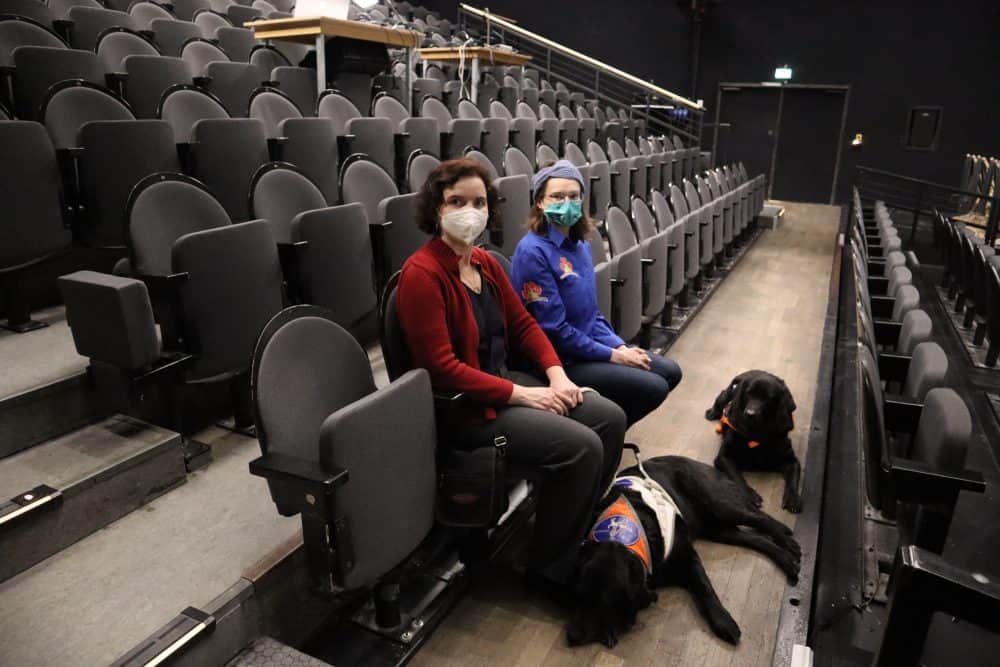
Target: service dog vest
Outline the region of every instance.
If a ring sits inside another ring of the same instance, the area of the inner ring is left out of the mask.
[[[614,541],[621,544],[640,557],[647,571],[647,575],[652,573],[653,565],[647,535],[633,506],[626,496],[622,495],[604,510],[590,532],[589,539],[598,542]],[[653,510],[663,538],[664,545],[663,560],[667,559],[673,547],[676,517],[681,516],[676,504],[662,486],[653,479],[634,476],[624,476],[615,479],[613,486],[617,486],[638,492],[645,504]]]

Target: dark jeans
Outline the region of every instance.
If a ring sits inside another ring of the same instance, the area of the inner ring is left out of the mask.
[[[681,382],[682,372],[678,364],[672,360],[657,354],[647,351],[651,361],[650,371],[608,362],[583,362],[567,364],[565,368],[567,374],[572,381],[582,387],[592,387],[602,395],[618,404],[625,411],[628,426],[633,425],[660,405],[671,391]]]
[[[592,392],[585,392],[583,401],[565,417],[532,408],[510,406],[497,408],[497,419],[491,422],[464,425],[459,433],[449,434],[459,447],[473,447],[492,442],[495,435],[504,435],[507,440],[507,461],[511,468],[540,483],[531,553],[531,565],[541,568],[567,555],[576,542],[585,536],[597,501],[614,477],[621,457],[626,421],[622,410],[611,401]],[[527,386],[542,385],[535,377],[512,371],[511,378],[515,383]]]

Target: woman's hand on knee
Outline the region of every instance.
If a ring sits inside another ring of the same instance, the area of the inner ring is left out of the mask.
[[[568,410],[561,399],[551,387],[530,387],[514,384],[512,393],[507,404],[537,409],[560,415],[566,415]]]
[[[564,370],[561,366],[554,366],[545,370],[549,381],[549,385],[556,395],[562,402],[567,411],[576,407],[583,399],[582,391],[566,374]]]
[[[638,348],[633,348],[623,345],[612,350],[611,362],[617,364],[629,366],[646,370],[650,370],[650,358],[646,352]]]

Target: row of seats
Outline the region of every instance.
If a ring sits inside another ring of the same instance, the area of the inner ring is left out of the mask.
[[[956,219],[937,213],[934,219],[935,245],[945,250],[945,267],[941,284],[949,306],[963,318],[962,327],[972,331],[972,345],[986,348],[985,365],[991,368],[995,367],[1000,356],[1000,257],[992,246],[985,244],[983,237]]]
[[[958,496],[962,489],[981,493],[985,488],[980,474],[964,469],[972,430],[972,419],[964,400],[948,385],[949,359],[940,345],[933,341],[930,319],[919,307],[920,296],[901,250],[886,250],[885,240],[895,238],[892,221],[882,202],[875,202],[873,219],[865,221],[860,198],[855,189],[850,249],[855,286],[861,443],[866,473],[866,493],[869,503],[882,514],[897,521],[901,544],[912,544],[939,554],[942,550]]]
[[[977,193],[980,197],[968,196],[960,207],[962,216],[977,216],[984,218],[990,204],[988,198],[997,196],[1000,192],[1000,158],[975,154],[966,154],[963,163],[963,168],[959,187],[969,192]]]

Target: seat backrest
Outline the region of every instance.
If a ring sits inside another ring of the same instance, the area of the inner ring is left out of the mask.
[[[398,310],[398,285],[400,277],[400,272],[396,272],[389,279],[386,284],[380,309],[380,341],[387,373],[390,380],[394,381],[413,368],[413,363],[399,317]]]
[[[688,202],[680,188],[676,185],[671,185],[670,192],[670,200],[675,216],[680,217],[687,216],[689,212]]]
[[[335,92],[326,92],[319,99],[318,103],[317,116],[334,120],[338,137],[348,134],[347,127],[348,121],[363,116],[353,102],[345,96]]]
[[[598,220],[604,220],[612,199],[612,185],[610,164],[606,161],[590,163],[589,168],[590,185],[588,189],[590,193],[590,215]]]
[[[70,148],[79,146],[79,132],[81,127],[90,121],[103,120],[134,120],[135,118],[128,106],[107,89],[93,83],[76,80],[62,82],[51,87],[42,105],[42,120],[52,139],[56,149]]]
[[[161,120],[148,119],[132,121],[92,121],[83,125],[79,133],[79,145],[83,150],[78,163],[79,184],[83,202],[83,223],[77,229],[78,236],[86,245],[94,247],[120,247],[126,245],[127,227],[125,213],[130,194],[139,181],[149,175],[161,172],[181,172],[181,166],[170,125]]]
[[[536,164],[540,165],[544,165],[548,163],[558,161],[558,156],[554,149],[547,144],[540,142],[536,148]]]
[[[536,121],[539,121],[539,116],[531,106],[524,102],[520,102],[517,106],[516,111],[516,115],[519,117],[529,118]]]
[[[504,153],[504,172],[507,176],[524,175],[530,178],[534,173],[534,168],[529,158],[521,151],[517,148],[512,146],[506,149]]]
[[[574,166],[581,167],[587,165],[587,158],[577,144],[568,141],[563,148],[564,158],[571,162]]]
[[[63,49],[67,48],[67,44],[49,28],[28,17],[7,15],[0,17],[0,67],[14,67],[13,50],[25,46],[38,46]]]
[[[411,192],[418,192],[432,171],[440,164],[440,160],[436,157],[432,155],[419,152],[415,152],[409,157],[406,168],[408,189]]]
[[[214,62],[227,62],[231,60],[223,50],[214,44],[201,38],[195,38],[187,41],[180,50],[180,57],[188,64],[192,77],[205,75],[208,64]]]
[[[146,177],[135,186],[126,207],[126,219],[133,272],[140,275],[167,275],[175,271],[170,257],[175,241],[188,233],[226,226],[231,223],[229,216],[221,205],[202,184],[195,180],[180,174],[162,173]]]
[[[329,205],[340,203],[339,182],[340,159],[334,122],[325,118],[289,118],[278,124],[279,135],[288,138],[282,149],[282,157],[302,170],[304,174],[318,186]]]
[[[892,317],[893,321],[901,322],[906,313],[919,306],[920,295],[917,289],[911,285],[903,285],[897,289],[895,297],[895,302],[893,306]]]
[[[7,191],[17,195],[4,198],[4,215],[0,217],[0,270],[38,259],[67,246],[72,234],[64,225],[61,207],[61,180],[53,146],[43,127],[36,123],[24,121],[2,121],[0,125],[0,180]]]
[[[499,176],[498,172],[488,157],[480,151],[472,149],[465,152],[465,157],[476,160],[489,174],[491,181],[495,181]]]
[[[473,120],[481,120],[483,116],[478,107],[470,101],[464,99],[459,102],[458,109],[458,118]]]
[[[14,111],[21,120],[38,120],[41,106],[50,88],[54,85],[68,79],[79,79],[98,84],[104,84],[104,71],[96,54],[92,52],[60,47],[55,48],[47,46],[24,46],[16,49],[13,59],[15,70],[13,89],[15,106]]]
[[[508,120],[512,120],[513,116],[508,108],[502,103],[498,101],[492,101],[490,107],[490,116],[497,118],[503,118]]]
[[[201,29],[193,22],[179,20],[161,19],[153,19],[150,24],[155,36],[154,40],[160,48],[164,55],[179,57],[183,46],[187,41],[202,37]]]
[[[944,384],[949,365],[947,357],[943,350],[937,343],[925,342],[916,346],[913,352],[908,371],[902,390],[904,396],[919,401],[923,401],[928,391]]]
[[[164,8],[152,2],[145,1],[135,2],[129,7],[129,14],[132,16],[139,28],[144,30],[149,29],[151,21],[155,19],[165,19],[172,20],[174,17]]]
[[[280,243],[287,243],[295,240],[292,235],[292,219],[302,212],[325,208],[327,204],[322,192],[306,175],[293,165],[280,162],[272,162],[259,167],[251,182],[250,199],[250,217],[267,221],[271,226],[275,240]]]
[[[269,161],[267,142],[263,123],[254,119],[208,119],[195,122],[193,159],[195,176],[201,180],[217,198],[235,222],[249,219],[249,208],[248,195],[252,178],[259,167]]]
[[[674,217],[666,198],[658,189],[651,192],[651,201],[656,218],[657,226],[660,231],[664,231],[669,227],[674,224]]]
[[[635,231],[637,236],[640,241],[644,241],[654,237],[658,233],[653,214],[648,205],[641,197],[634,197],[632,201],[631,211],[635,227]]]
[[[421,116],[436,119],[440,132],[448,131],[449,124],[453,119],[451,113],[442,101],[433,97],[425,97],[421,104]]]
[[[519,175],[510,175],[497,179],[494,183],[497,189],[500,199],[499,205],[502,228],[502,240],[501,251],[506,257],[511,257],[519,242],[527,232],[526,222],[529,216],[531,207],[530,180],[530,175],[521,174]]]
[[[172,86],[165,91],[159,104],[158,116],[171,126],[176,144],[192,143],[194,139],[194,128],[197,122],[208,119],[229,119],[229,114],[222,102],[208,91],[186,84]]]
[[[378,218],[378,207],[382,200],[400,194],[391,176],[377,164],[371,161],[363,159],[350,159],[344,162],[341,179],[341,188],[342,198],[345,203],[361,203],[364,207],[370,224],[375,224],[381,222]]]
[[[275,46],[268,44],[256,44],[250,52],[248,60],[251,64],[256,65],[264,75],[264,78],[269,79],[272,71],[278,67],[287,67],[292,65],[288,58],[279,50]]]
[[[248,117],[262,121],[268,139],[282,136],[278,127],[282,121],[292,118],[303,118],[301,111],[294,102],[280,91],[269,88],[260,88],[250,96]]]
[[[598,143],[594,141],[592,141],[587,144],[587,150],[588,158],[590,163],[603,162],[608,162],[608,156]]]
[[[887,450],[884,411],[884,400],[877,362],[868,347],[858,343],[858,373],[860,398],[861,438],[866,470],[866,492],[871,504],[877,508],[882,508],[893,501],[885,487],[883,476],[883,468],[889,454]]]
[[[299,67],[277,66],[271,72],[271,78],[280,85],[280,89],[294,101],[304,116],[315,116],[317,103],[316,80],[315,72],[311,68]]]
[[[626,215],[622,210],[616,207],[612,207],[608,212],[605,223],[609,245],[612,256],[616,256],[637,245],[638,241]]]
[[[119,73],[124,72],[124,58],[133,55],[160,56],[159,50],[150,42],[136,32],[123,28],[117,28],[102,34],[97,44],[96,52],[106,73]]]
[[[157,118],[161,99],[164,93],[173,86],[189,84],[191,78],[186,64],[179,58],[163,56],[129,55],[124,58],[123,67],[130,80],[143,81],[143,85],[126,86],[126,98],[138,118]]]
[[[619,142],[613,139],[608,141],[608,157],[612,160],[616,160],[625,159],[627,156]]]
[[[71,43],[76,48],[87,50],[94,50],[100,35],[107,29],[117,27],[123,27],[135,30],[140,28],[138,22],[127,13],[105,9],[97,9],[89,7],[78,6],[69,9],[69,18],[74,22],[71,37]]]
[[[27,18],[32,20],[43,26],[51,26],[52,22],[55,17],[47,5],[36,0],[5,0],[2,12],[6,15]]]
[[[962,471],[965,467],[969,444],[972,434],[972,426],[971,417],[964,401],[952,388],[937,387],[927,392],[916,431],[910,457],[951,472]]]
[[[173,11],[178,20],[187,22],[192,21],[201,10],[209,10],[211,6],[208,0],[174,0],[173,5]]]
[[[198,353],[187,373],[188,380],[203,380],[234,376],[248,369],[257,335],[282,306],[282,275],[275,242],[267,222],[253,221],[188,233],[174,242],[171,255],[172,270],[189,275],[180,287],[180,307],[185,342]]]
[[[410,114],[403,105],[395,98],[388,94],[382,93],[377,96],[373,104],[373,116],[385,118],[391,121],[395,132],[398,132],[403,121],[409,118]]]
[[[930,315],[918,308],[914,308],[903,316],[903,324],[899,332],[899,340],[896,344],[896,352],[900,354],[912,354],[919,344],[930,339],[933,326]]]
[[[232,25],[228,18],[209,10],[204,9],[199,11],[193,18],[193,22],[198,26],[204,39],[212,40],[217,39],[217,30],[221,28],[232,27]]]

